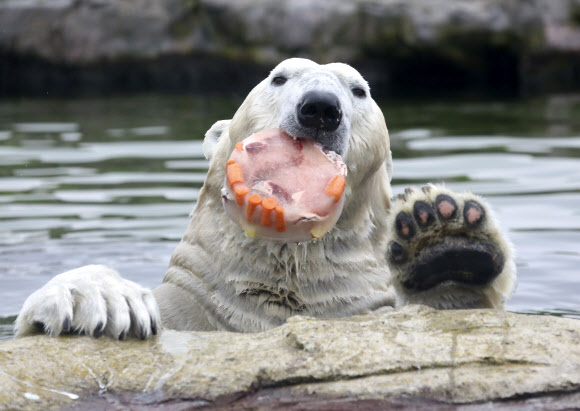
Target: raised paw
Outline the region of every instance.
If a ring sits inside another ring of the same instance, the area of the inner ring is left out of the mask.
[[[419,303],[439,308],[451,308],[502,307],[513,290],[515,283],[515,270],[511,246],[500,231],[484,201],[471,193],[456,193],[439,186],[429,185],[420,190],[407,189],[397,200],[391,212],[389,224],[392,228],[387,254],[400,304]]]
[[[160,323],[160,317],[157,304],[151,292],[130,281],[124,279],[115,271],[103,265],[90,265],[66,272],[55,277],[39,290],[27,298],[15,324],[15,333],[18,337],[42,332],[55,336],[69,333],[86,334],[97,338],[106,335],[116,339],[125,340],[129,335],[145,339],[157,333]]]

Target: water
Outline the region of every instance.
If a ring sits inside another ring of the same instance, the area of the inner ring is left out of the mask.
[[[10,338],[12,317],[18,312],[25,298],[56,274],[89,263],[103,263],[118,269],[124,276],[149,288],[160,284],[172,252],[183,234],[207,168],[200,144],[206,130],[218,119],[230,118],[243,97],[181,96],[139,96],[111,99],[49,100],[0,100],[0,339]],[[580,318],[580,176],[580,96],[557,96],[529,101],[465,101],[433,102],[399,101],[382,104],[390,130],[395,161],[393,186],[396,194],[407,186],[443,181],[455,190],[471,190],[486,196],[516,246],[519,286],[507,308],[512,311],[542,313]]]

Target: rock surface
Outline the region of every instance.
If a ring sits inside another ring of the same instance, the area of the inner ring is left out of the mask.
[[[226,409],[244,407],[271,407],[321,409],[352,409],[353,404],[362,409],[391,406],[439,409],[461,404],[467,408],[486,408],[491,401],[496,407],[525,406],[544,406],[556,409],[577,404],[580,399],[580,321],[553,317],[523,315],[490,310],[439,311],[422,306],[409,306],[399,310],[379,314],[326,321],[297,317],[280,327],[260,334],[241,334],[217,332],[184,332],[166,331],[151,341],[118,341],[80,337],[52,338],[43,335],[0,343],[0,404],[7,409],[45,409],[52,406],[77,409],[130,406],[140,409],[207,407]]]
[[[146,89],[152,87],[186,90],[203,88],[211,76],[220,81],[209,81],[216,86],[233,76],[235,85],[247,87],[255,83],[255,77],[245,75],[259,67],[260,75],[286,57],[303,56],[322,62],[341,61],[353,63],[367,75],[377,90],[384,92],[415,91],[425,86],[442,89],[472,86],[522,89],[526,91],[547,91],[580,86],[580,0],[330,0],[326,2],[259,0],[0,0],[0,67],[5,79],[0,86],[0,92],[42,91],[54,86]]]

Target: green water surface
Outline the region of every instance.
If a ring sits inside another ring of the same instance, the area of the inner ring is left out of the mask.
[[[58,273],[86,264],[103,263],[118,269],[125,277],[151,288],[161,282],[171,254],[182,235],[208,168],[200,147],[205,131],[217,120],[231,117],[242,100],[242,96],[144,96],[91,99],[42,99],[0,100],[0,318],[0,340],[11,334],[10,324],[27,296]],[[445,182],[451,189],[475,191],[488,199],[517,249],[519,287],[508,305],[509,310],[580,317],[580,96],[570,95],[523,101],[381,101],[390,131],[394,158],[393,188],[396,195],[409,185],[421,185],[427,182]]]

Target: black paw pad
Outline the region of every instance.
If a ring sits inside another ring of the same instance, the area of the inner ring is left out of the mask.
[[[436,197],[436,203],[437,213],[441,219],[445,220],[449,220],[455,218],[457,214],[457,204],[453,198],[444,194],[442,194]]]
[[[485,213],[481,205],[474,201],[467,201],[465,204],[463,213],[466,226],[473,228],[476,227],[482,223],[485,217]]]
[[[426,227],[433,223],[435,219],[434,211],[429,204],[423,201],[417,201],[414,205],[413,214],[417,223],[420,227]]]
[[[396,229],[397,233],[401,238],[405,239],[409,239],[414,236],[415,232],[415,227],[411,216],[401,211],[397,216],[395,222]]]
[[[401,264],[405,263],[408,259],[408,252],[404,247],[399,244],[395,242],[392,242],[390,246],[390,261],[396,264]]]
[[[419,260],[410,270],[410,277],[402,284],[408,289],[419,291],[427,290],[447,281],[479,286],[486,285],[495,279],[502,271],[504,264],[504,256],[493,244],[481,243],[471,243],[467,238],[452,245],[438,246],[425,250]]]

